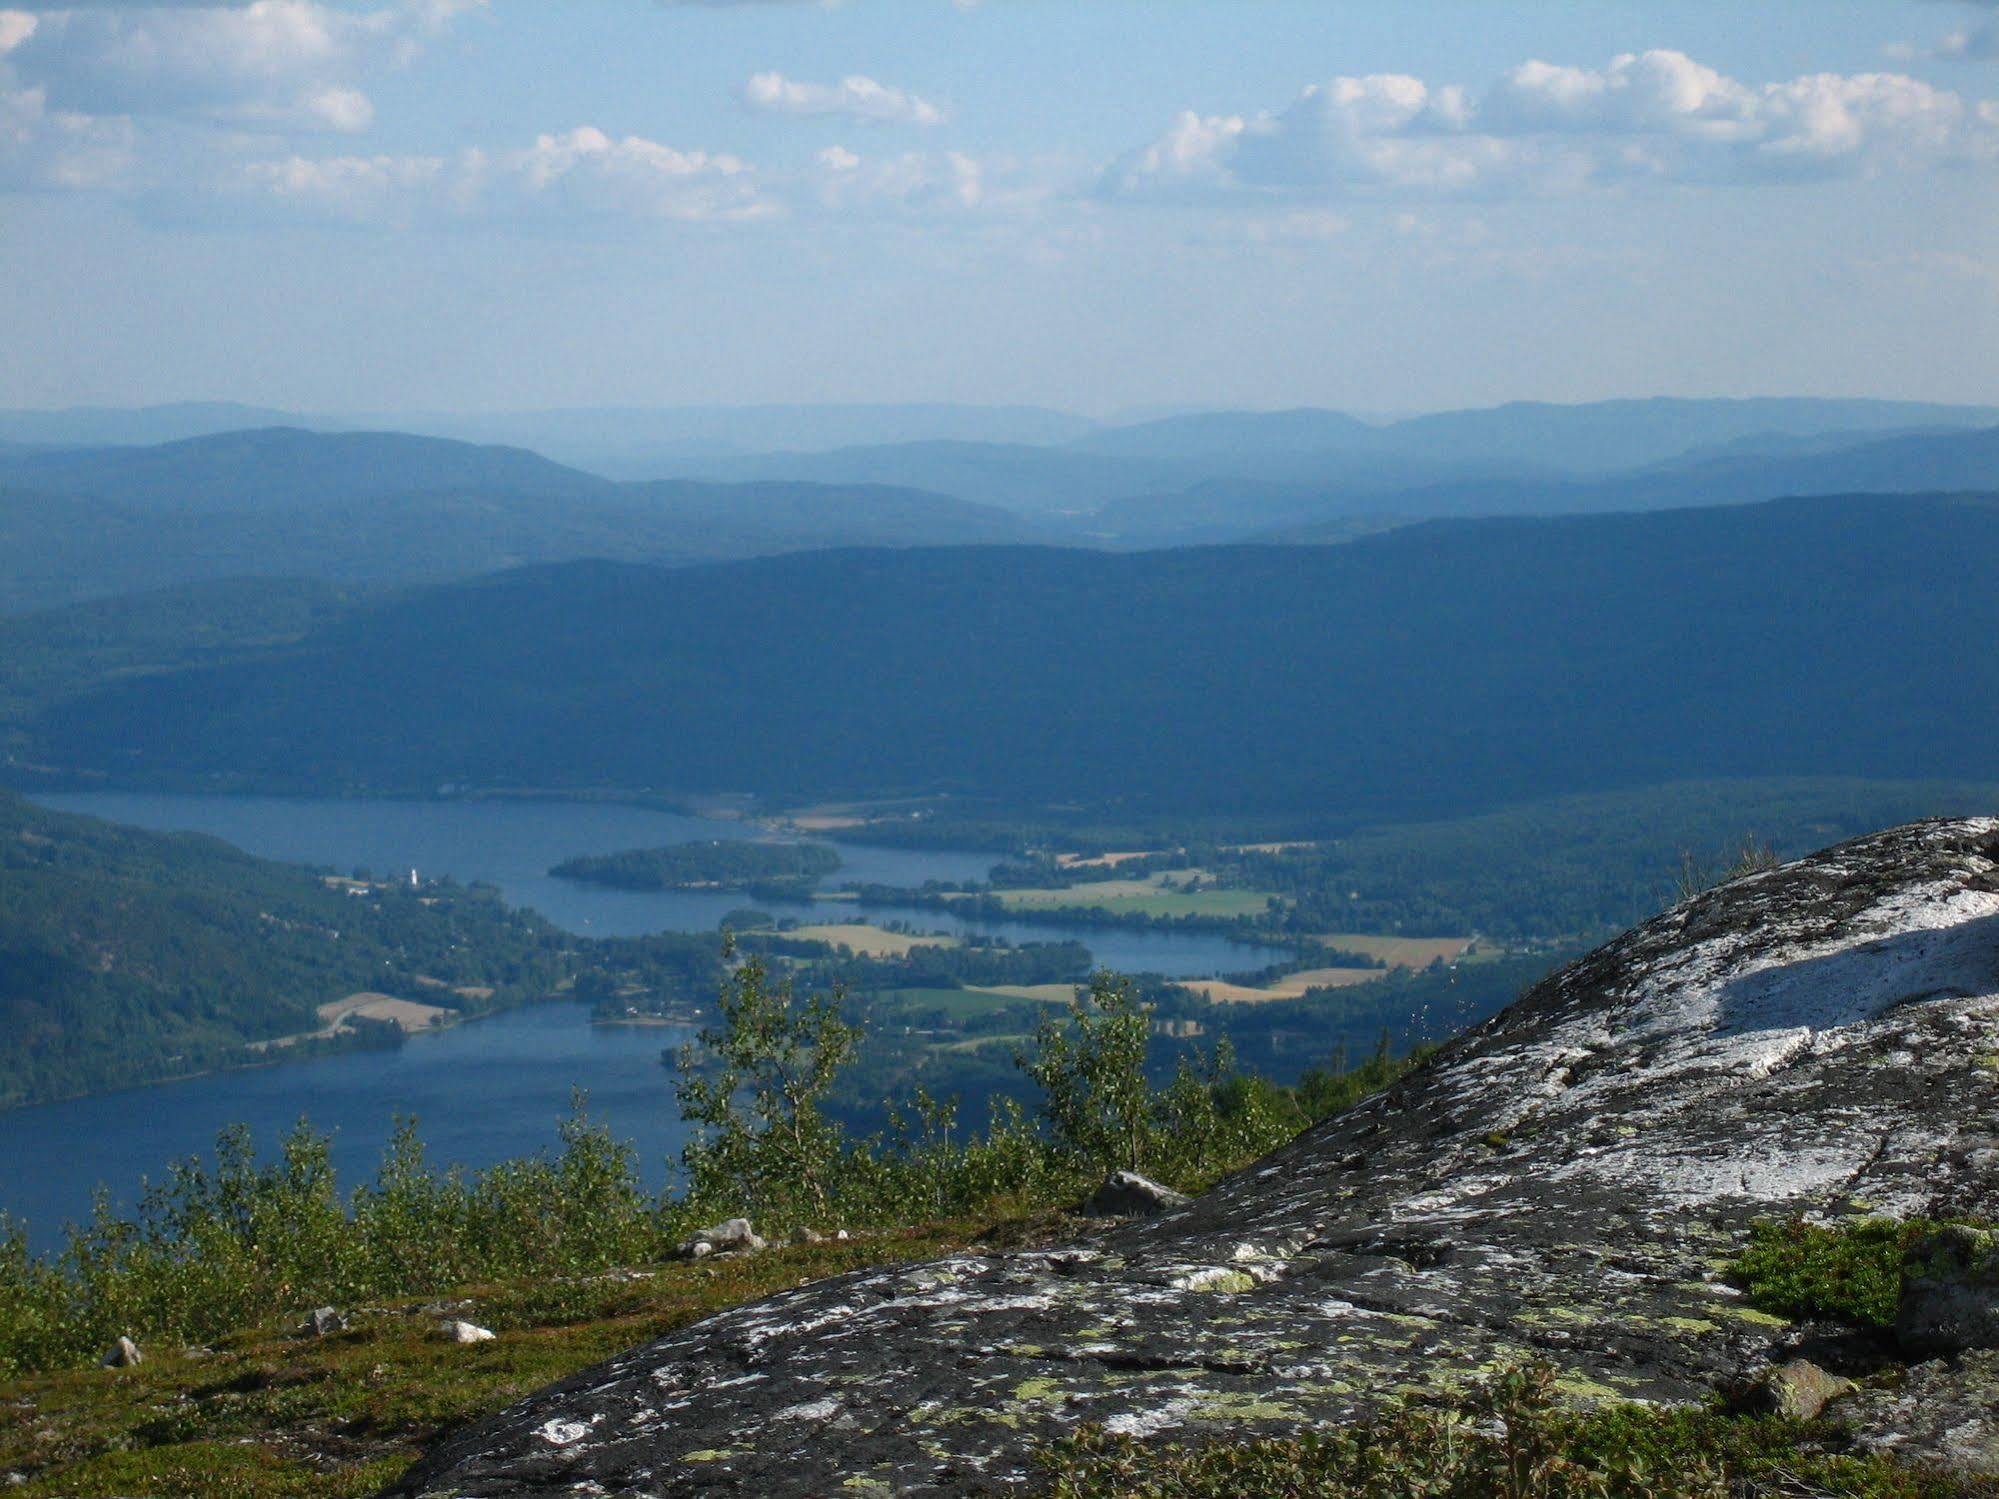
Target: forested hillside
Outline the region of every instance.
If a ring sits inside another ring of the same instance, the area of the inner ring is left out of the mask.
[[[430,790],[456,784],[753,791],[777,798],[947,789],[1025,802],[1077,799],[1179,812],[1291,811],[1386,818],[1693,777],[1826,774],[1882,778],[1990,776],[1999,729],[1999,664],[1965,645],[1999,629],[1999,500],[1845,497],[1654,514],[1425,524],[1331,548],[1236,548],[1123,555],[1027,549],[820,553],[677,571],[596,565],[533,569],[388,600],[312,634],[280,658],[145,676],[42,707],[27,726],[25,753],[45,763],[156,783]]]
[[[308,871],[255,858],[207,836],[150,834],[88,818],[52,813],[0,793],[0,1106],[138,1083],[244,1060],[246,1043],[315,1032],[325,1025],[317,1007],[362,991],[403,997],[449,1013],[477,1012],[546,992],[569,970],[561,959],[569,940],[532,914],[509,911],[490,890],[329,882]]]

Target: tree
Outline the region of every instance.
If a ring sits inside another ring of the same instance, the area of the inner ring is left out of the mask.
[[[696,1046],[682,1049],[677,1090],[681,1115],[699,1131],[683,1152],[692,1202],[755,1212],[761,1218],[801,1221],[824,1217],[830,1204],[833,1176],[846,1151],[841,1128],[822,1113],[822,1104],[843,1068],[853,1059],[861,1032],[840,1017],[841,991],[798,999],[789,980],[772,984],[762,959],[752,955],[726,977],[719,995],[720,1026],[702,1030]],[[725,961],[736,957],[732,940],[724,946]]]
[[[1061,1146],[1094,1167],[1136,1169],[1149,1152],[1152,1096],[1144,1071],[1151,1024],[1151,1008],[1141,1004],[1130,980],[1100,973],[1092,978],[1089,997],[1061,1016],[1046,1016],[1037,1027],[1032,1052],[1016,1055],[1016,1063],[1037,1083],[1044,1095],[1043,1110]]]

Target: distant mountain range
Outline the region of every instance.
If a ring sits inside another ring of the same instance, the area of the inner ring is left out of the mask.
[[[393,434],[327,434],[269,429],[182,440],[154,447],[0,452],[0,611],[15,611],[208,579],[277,575],[362,584],[437,581],[546,561],[601,558],[680,563],[829,546],[1018,542],[1038,537],[1034,526],[1010,514],[944,496],[880,487],[788,484],[615,483],[520,450]]]
[[[362,604],[257,658],[97,678],[23,706],[17,758],[126,782],[422,792],[447,782],[494,786],[661,788],[814,797],[957,790],[1022,803],[1075,799],[1132,809],[1414,815],[1673,779],[1768,775],[1989,776],[1999,731],[1999,656],[1964,647],[1999,630],[1999,495],[1976,497],[1831,497],[1645,513],[1421,523],[1340,546],[1192,548],[1131,554],[1011,547],[816,552],[676,570],[594,563],[534,568]]]
[[[0,442],[70,446],[150,444],[256,428],[290,426],[326,432],[394,430],[467,442],[525,447],[616,477],[659,477],[658,460],[920,440],[1063,443],[1095,429],[1087,418],[1037,407],[916,404],[701,406],[666,408],[583,408],[501,413],[305,413],[232,403],[181,403],[138,408],[82,407],[48,411],[0,410]]]
[[[291,426],[326,432],[390,430],[476,443],[523,447],[612,478],[685,477],[671,465],[695,460],[935,442],[1060,447],[1111,457],[1184,461],[1340,450],[1459,463],[1587,472],[1641,467],[1722,443],[1823,434],[1999,424],[1999,407],[1880,400],[1779,397],[1739,399],[1650,398],[1574,404],[1523,402],[1374,423],[1322,407],[1277,411],[1194,411],[1138,422],[1106,424],[1050,408],[929,403],[577,408],[493,413],[307,413],[229,402],[189,402],[136,408],[80,407],[57,410],[0,410],[0,444],[75,446],[144,445],[265,427]]]
[[[1128,550],[1227,542],[1335,542],[1425,518],[1654,509],[1838,492],[1978,491],[1999,488],[1999,411],[1903,403],[1773,400],[1611,402],[1579,407],[1520,405],[1372,425],[1334,412],[1202,413],[1076,433],[1077,421],[1027,408],[768,408],[665,414],[671,431],[726,430],[803,439],[890,428],[1037,430],[1055,441],[1028,442],[949,438],[677,459],[680,478],[618,481],[525,448],[388,431],[231,430],[156,443],[84,446],[0,441],[0,613],[229,576],[286,576],[362,585],[441,581],[531,564],[592,558],[678,564],[841,546],[1036,543]],[[121,413],[0,414],[0,432],[40,438],[119,425]],[[243,418],[247,408],[194,406],[122,414],[133,431]],[[660,413],[561,413],[571,440],[629,430]]]

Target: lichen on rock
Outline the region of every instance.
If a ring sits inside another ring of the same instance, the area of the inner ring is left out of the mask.
[[[1747,1307],[1722,1273],[1756,1221],[1776,1217],[1999,1217],[1999,1077],[1984,1063],[1999,1046],[1999,821],[1928,822],[1871,836],[1693,898],[1556,974],[1400,1082],[1166,1215],[1120,1225],[1064,1250],[959,1255],[934,1266],[851,1273],[708,1319],[554,1386],[443,1444],[394,1490],[401,1496],[757,1492],[770,1496],[1000,1492],[1025,1486],[1048,1444],[1088,1422],[1140,1437],[1279,1434],[1366,1418],[1404,1394],[1464,1386],[1492,1368],[1531,1357],[1551,1364],[1568,1399],[1695,1402],[1793,1357],[1805,1330]],[[1957,1459],[1992,1439],[1954,1404],[1990,1390],[1991,1369],[1975,1354],[1913,1370],[1922,1408],[1901,1410],[1893,1393],[1850,1397],[1875,1445]]]

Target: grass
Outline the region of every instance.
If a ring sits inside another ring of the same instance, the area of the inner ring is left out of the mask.
[[[1077,1004],[1079,992],[1087,991],[1087,984],[1069,982],[1048,984],[971,986],[969,991],[1008,1000],[1023,1000],[1041,1003],[1072,1005]]]
[[[884,1019],[904,1018],[909,1011],[942,1010],[954,1021],[986,1015],[1005,1008],[1020,1001],[985,991],[965,988],[950,989],[917,987],[876,991]]]
[[[736,1257],[661,1265],[641,1274],[525,1279],[472,1288],[446,1301],[411,1300],[353,1312],[351,1330],[322,1339],[299,1337],[283,1327],[263,1327],[194,1351],[151,1346],[138,1369],[68,1371],[0,1382],[0,1475],[18,1471],[28,1481],[4,1489],[11,1499],[74,1499],[137,1494],[212,1499],[344,1499],[372,1494],[396,1478],[440,1433],[504,1406],[561,1377],[703,1317],[811,1280],[866,1266],[928,1259],[984,1238],[1037,1239],[1059,1222],[964,1220]],[[459,1347],[436,1335],[436,1323],[445,1316],[466,1318],[498,1333],[492,1342]]]

